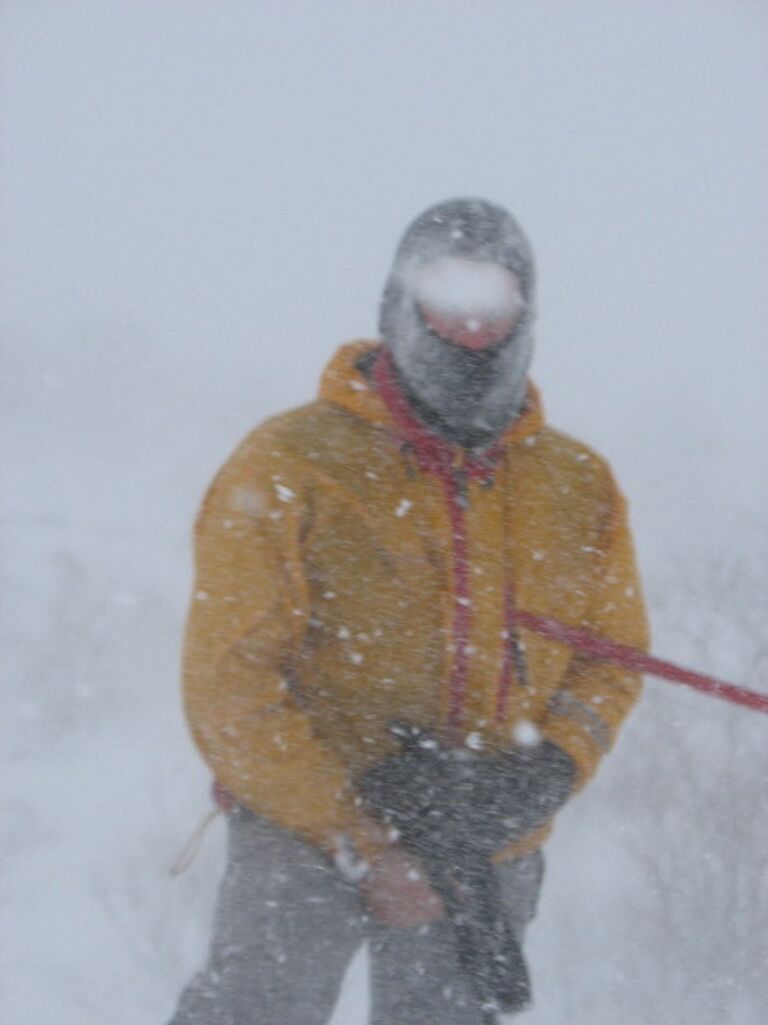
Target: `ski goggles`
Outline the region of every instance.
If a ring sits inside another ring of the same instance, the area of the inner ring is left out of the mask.
[[[525,308],[525,302],[518,276],[500,264],[455,257],[442,257],[422,266],[416,273],[414,284],[414,296],[418,309],[429,328],[446,341],[473,350],[481,350],[504,340],[519,322]]]

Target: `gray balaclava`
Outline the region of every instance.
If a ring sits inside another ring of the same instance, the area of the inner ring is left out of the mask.
[[[421,418],[435,431],[452,442],[471,448],[484,448],[493,442],[520,413],[525,398],[527,374],[533,351],[533,319],[534,267],[529,243],[517,223],[507,211],[482,199],[464,198],[444,202],[426,210],[409,226],[398,248],[381,304],[380,328],[383,341],[391,352],[402,386]],[[518,276],[523,302],[520,318],[505,338],[490,347],[476,352],[448,342],[429,327],[415,302],[414,285],[420,268],[447,256],[499,264]]]

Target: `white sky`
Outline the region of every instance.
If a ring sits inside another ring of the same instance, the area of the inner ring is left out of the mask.
[[[481,194],[510,208],[531,236],[540,273],[538,343],[534,369],[551,421],[608,453],[631,500],[641,554],[651,561],[704,546],[731,555],[764,541],[768,295],[767,7],[759,2],[581,2],[299,2],[171,0],[6,0],[2,13],[2,332],[12,373],[6,401],[16,439],[14,514],[163,526],[186,543],[189,519],[204,484],[239,437],[267,414],[312,397],[321,367],[339,342],[375,332],[378,297],[398,238],[408,221],[428,204],[458,194]]]

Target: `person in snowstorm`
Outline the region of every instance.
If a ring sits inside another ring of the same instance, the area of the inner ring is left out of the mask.
[[[605,462],[589,448],[546,425],[538,392],[527,377],[533,349],[534,271],[529,244],[508,212],[481,199],[458,199],[435,206],[414,220],[400,244],[381,304],[381,340],[343,345],[324,372],[317,401],[269,420],[247,437],[214,479],[195,526],[197,574],[185,648],[186,709],[195,740],[229,801],[229,861],[219,898],[210,961],[183,993],[172,1025],[323,1025],[331,1015],[348,962],[364,938],[370,943],[372,1025],[470,1025],[504,1019],[528,1004],[529,982],[520,944],[535,911],[543,870],[541,847],[557,810],[589,781],[640,691],[640,679],[522,627],[516,614],[523,609],[633,645],[646,646],[646,621],[623,499]]]

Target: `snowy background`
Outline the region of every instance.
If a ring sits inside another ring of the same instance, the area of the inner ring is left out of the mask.
[[[164,1025],[183,982],[202,959],[223,846],[218,824],[190,872],[174,882],[167,868],[207,806],[207,776],[185,733],[178,693],[179,642],[190,580],[189,528],[205,483],[240,437],[264,416],[312,397],[321,368],[339,342],[375,333],[377,301],[399,233],[421,208],[452,195],[480,194],[511,208],[532,237],[541,277],[536,372],[550,420],[608,454],[629,496],[659,654],[768,689],[766,568],[768,323],[768,7],[749,0],[331,2],[291,0],[5,0],[0,11],[3,130],[0,241],[4,362],[3,632],[6,702],[1,783],[4,806],[1,1018],[15,1025]],[[768,1014],[768,719],[653,681],[645,699],[594,786],[564,812],[548,849],[549,875],[529,946],[538,1000],[525,1025],[762,1025]],[[365,1025],[365,953],[352,966],[333,1025]]]

